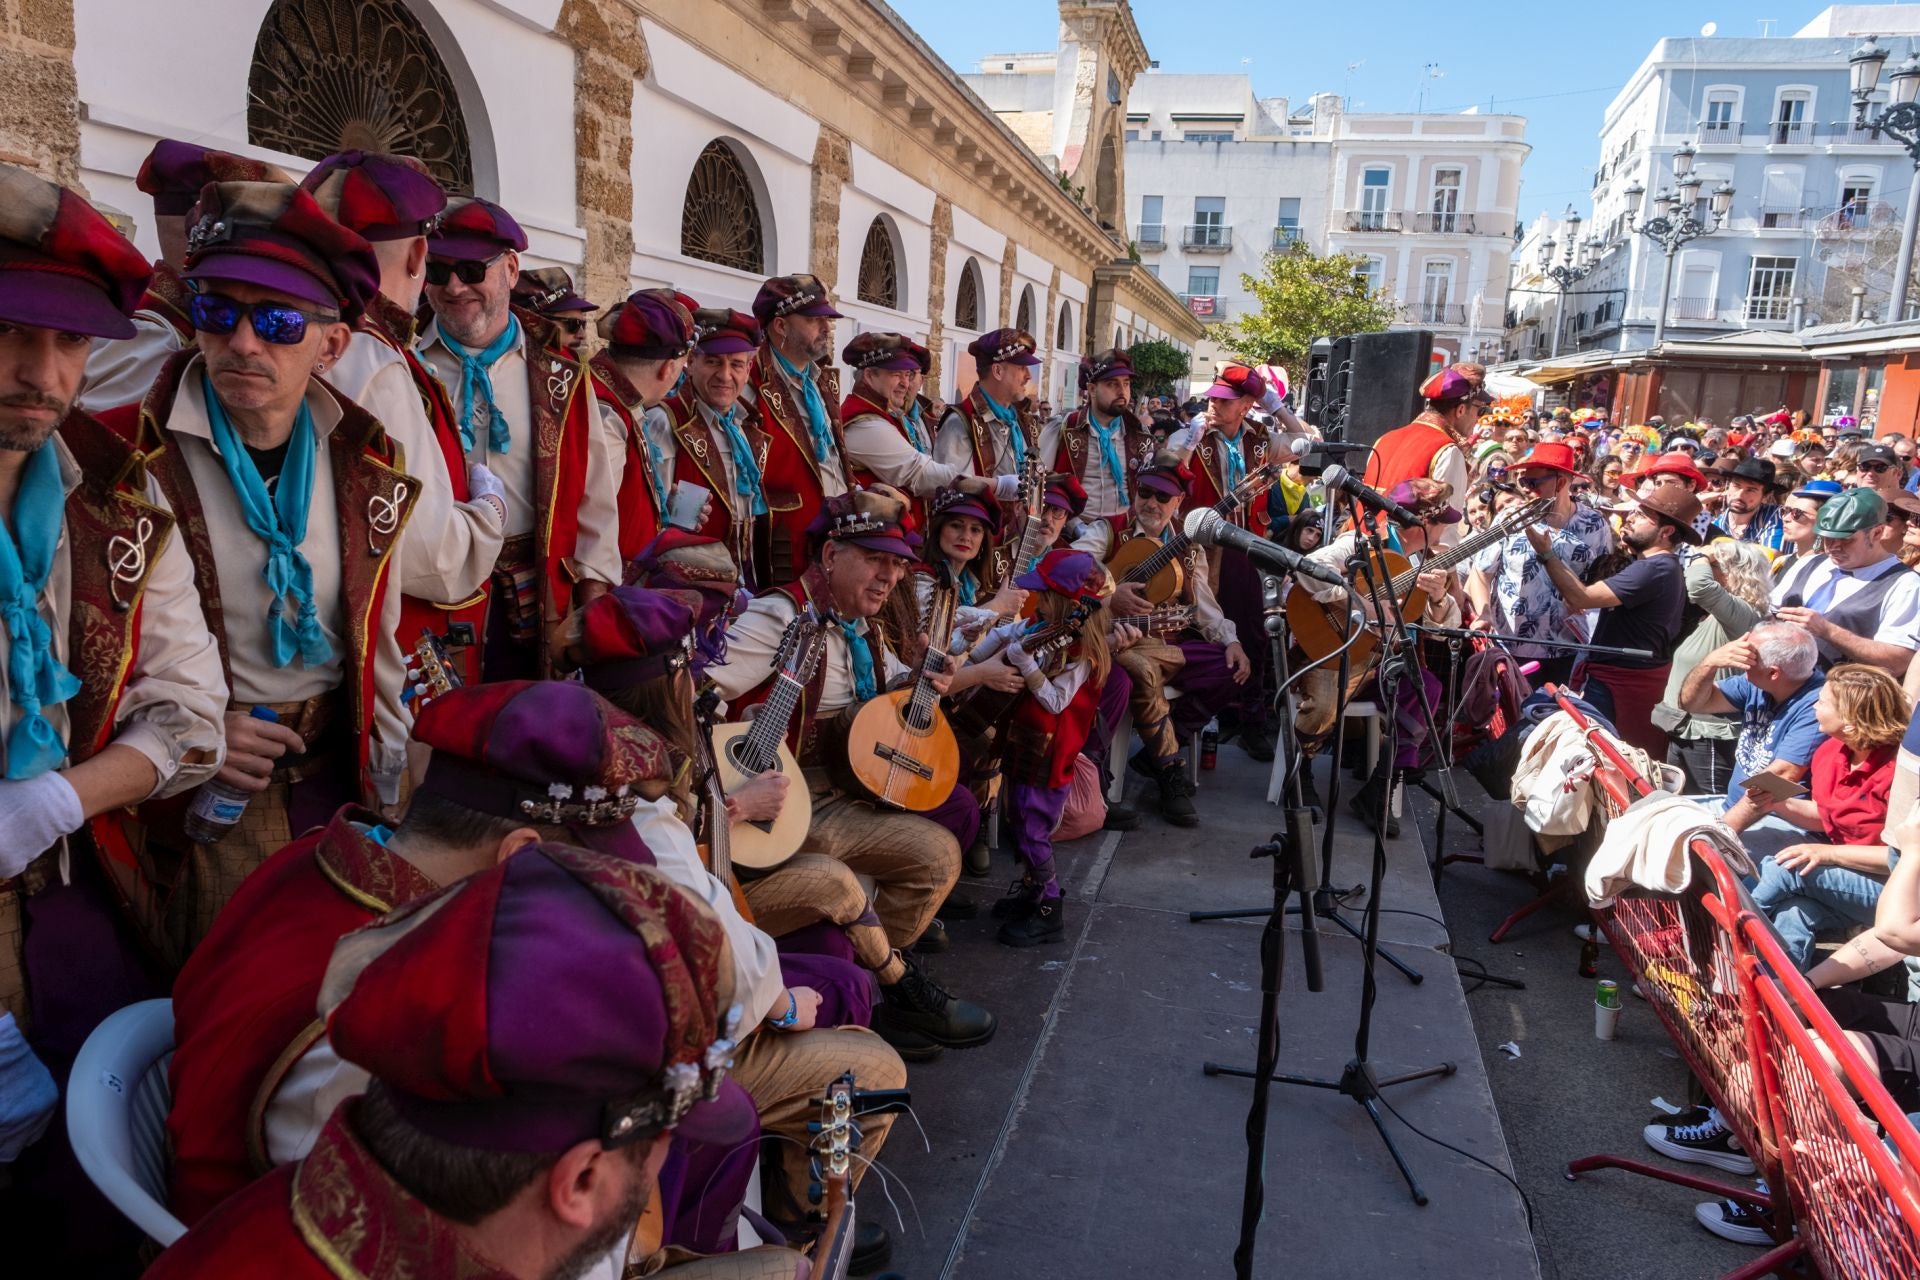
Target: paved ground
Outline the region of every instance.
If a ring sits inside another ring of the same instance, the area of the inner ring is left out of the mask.
[[[909,1124],[897,1125],[884,1162],[903,1182],[894,1269],[909,1277],[1156,1277],[1228,1274],[1239,1223],[1248,1081],[1203,1076],[1202,1059],[1251,1064],[1258,1005],[1257,922],[1188,924],[1187,910],[1270,901],[1271,869],[1246,851],[1269,837],[1278,812],[1264,803],[1265,771],[1229,747],[1204,783],[1206,826],[1179,832],[1153,818],[1128,836],[1098,835],[1062,850],[1071,903],[1067,944],[1016,952],[997,946],[984,910],[1012,876],[1011,860],[997,861],[993,880],[965,882],[960,892],[983,906],[979,920],[953,923],[954,949],[934,963],[950,987],[995,1009],[1002,1027],[992,1044],[913,1070],[925,1148]],[[1258,1233],[1257,1273],[1320,1278],[1472,1275],[1477,1280],[1531,1280],[1542,1273],[1520,1199],[1504,1179],[1387,1121],[1432,1200],[1416,1208],[1362,1109],[1335,1093],[1275,1086],[1269,1136],[1267,1216]],[[1392,1089],[1393,1107],[1419,1128],[1510,1171],[1506,1134],[1494,1104],[1514,1066],[1489,1050],[1503,1038],[1478,1030],[1437,920],[1438,907],[1414,827],[1391,851],[1382,933],[1425,978],[1418,986],[1382,967],[1371,1056],[1384,1074],[1451,1059],[1458,1074]],[[1281,1012],[1283,1069],[1334,1076],[1353,1052],[1361,948],[1331,929],[1323,936],[1328,986],[1319,995],[1306,992],[1297,936],[1290,936]],[[1335,884],[1363,881],[1370,850],[1353,830],[1337,842]],[[1607,1268],[1605,1274],[1706,1275],[1709,1270]],[[1535,1107],[1564,1114],[1584,1104],[1557,1096]],[[1669,1214],[1657,1219],[1676,1236],[1701,1233]],[[871,1180],[862,1196],[863,1214],[884,1208]],[[1538,1182],[1555,1172],[1526,1174],[1530,1196],[1547,1199]],[[1570,1052],[1589,1052],[1591,1028],[1582,1026]],[[1519,1064],[1553,1063],[1544,1048]],[[1620,1114],[1638,1123],[1641,1103]]]

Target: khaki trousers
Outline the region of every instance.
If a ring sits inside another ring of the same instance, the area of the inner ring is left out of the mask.
[[[169,906],[168,935],[174,954],[184,959],[210,930],[215,918],[250,873],[293,839],[289,801],[290,783],[274,782],[252,798],[238,823],[217,844],[189,846],[185,890],[175,893]]]
[[[804,1257],[793,1250],[764,1244],[751,1250],[704,1256],[676,1247],[657,1251],[638,1263],[629,1262],[623,1271],[623,1280],[652,1280],[655,1276],[665,1280],[791,1280],[803,1274]]]
[[[1159,638],[1147,637],[1115,655],[1115,661],[1131,678],[1130,708],[1135,730],[1155,761],[1167,761],[1180,755],[1180,748],[1172,722],[1171,711],[1166,695],[1166,682],[1186,665],[1182,649]]]
[[[822,853],[800,853],[763,876],[742,880],[743,891],[759,927],[772,936],[781,937],[813,924],[830,923],[842,929],[862,966],[874,971],[882,983],[897,981],[904,967],[876,913],[865,887],[847,865]]]
[[[801,1217],[808,1208],[810,1122],[821,1118],[817,1104],[830,1083],[851,1071],[859,1090],[889,1090],[906,1086],[906,1066],[893,1048],[872,1031],[858,1027],[835,1027],[787,1033],[765,1028],[755,1031],[738,1050],[730,1076],[753,1096],[763,1131],[771,1137],[785,1181],[784,1193],[769,1188],[762,1198],[770,1216],[785,1220]],[[862,1138],[852,1177],[857,1187],[868,1161],[877,1160],[894,1120],[890,1115],[861,1120]]]

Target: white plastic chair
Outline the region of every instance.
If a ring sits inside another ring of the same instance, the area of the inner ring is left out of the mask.
[[[104,1196],[132,1222],[163,1247],[176,1241],[187,1228],[167,1210],[166,1120],[171,1102],[167,1071],[173,1048],[174,1022],[170,1000],[156,999],[130,1005],[109,1016],[88,1036],[75,1061],[68,1086],[67,1121],[70,1142],[86,1174]]]

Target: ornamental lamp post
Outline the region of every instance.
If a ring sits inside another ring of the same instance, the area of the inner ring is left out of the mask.
[[[1671,160],[1677,193],[1663,188],[1650,201],[1653,216],[1643,224],[1638,221],[1638,203],[1645,194],[1645,187],[1636,181],[1623,192],[1628,202],[1626,213],[1629,228],[1641,233],[1660,246],[1663,252],[1660,305],[1653,342],[1657,347],[1663,340],[1670,305],[1672,264],[1679,247],[1692,240],[1719,231],[1730,213],[1735,190],[1724,181],[1710,193],[1708,220],[1703,222],[1694,216],[1703,179],[1692,171],[1696,149],[1688,143],[1674,153]]]
[[[1889,52],[1877,46],[1877,37],[1870,36],[1850,55],[1849,64],[1855,126],[1868,128],[1876,140],[1884,131],[1904,148],[1916,173],[1910,179],[1907,207],[1888,311],[1890,321],[1904,320],[1915,247],[1916,228],[1920,226],[1920,103],[1920,54],[1911,54],[1891,74],[1889,106],[1869,120],[1870,102]]]
[[[1555,284],[1558,294],[1550,356],[1558,357],[1562,338],[1565,301],[1570,288],[1589,274],[1597,264],[1594,257],[1600,245],[1597,237],[1581,241],[1578,234],[1584,220],[1570,205],[1564,217],[1566,237],[1561,261],[1557,264],[1552,260],[1557,241],[1550,236],[1541,245],[1538,265],[1543,276]]]

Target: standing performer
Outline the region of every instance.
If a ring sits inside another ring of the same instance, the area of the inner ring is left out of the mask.
[[[844,318],[831,304],[825,286],[816,276],[801,274],[767,279],[751,307],[764,337],[742,396],[748,417],[769,439],[763,479],[768,509],[772,584],[796,580],[807,565],[806,530],[826,499],[847,492],[848,478],[840,432],[838,371],[831,366],[835,320]]]
[[[466,459],[486,465],[504,486],[507,515],[504,546],[495,565],[482,666],[487,679],[544,678],[551,672],[551,629],[574,607],[620,581],[619,522],[611,460],[616,454],[598,415],[590,378],[549,321],[509,303],[527,237],[503,208],[475,197],[452,199],[429,243],[425,290],[436,317],[419,342],[419,353],[448,390]]]
[[[751,315],[725,309],[702,308],[694,312],[695,346],[681,388],[662,405],[674,440],[672,501],[679,498],[682,486],[694,486],[710,495],[705,516],[692,531],[721,540],[740,569],[741,581],[751,589],[769,584],[769,510],[763,474],[770,457],[771,441],[742,399],[761,340],[760,327]]]
[[[1042,362],[1034,353],[1038,344],[1031,334],[1015,329],[997,329],[976,339],[967,349],[975,363],[979,381],[963,399],[949,408],[935,435],[934,458],[957,471],[983,477],[1018,475],[1024,468],[1027,456],[1040,447],[1039,428],[1029,394],[1033,368]]]
[[[421,484],[412,519],[433,535],[406,539],[399,570],[403,596],[398,641],[404,651],[412,648],[423,633],[470,638],[455,650],[464,680],[477,683],[490,579],[501,550],[507,511],[504,485],[482,462],[466,460],[454,411],[443,386],[411,348],[428,251],[427,232],[448,201],[418,160],[353,151],[323,159],[302,183],[325,212],[370,243],[380,267],[380,289],[355,325],[345,353],[329,372],[328,382],[378,419]]]
[[[985,479],[970,472],[965,465],[943,463],[933,456],[933,438],[914,383],[924,377],[925,350],[898,333],[868,332],[855,337],[842,352],[842,361],[854,370],[854,387],[840,407],[846,461],[853,482],[865,485],[880,481],[911,495],[917,523],[924,525],[929,498],[945,488],[971,494],[1012,498],[1017,491],[1017,476]]]
[[[1133,372],[1129,353],[1116,348],[1082,359],[1079,372],[1086,399],[1081,407],[1068,414],[1056,431],[1043,432],[1043,447],[1055,471],[1072,471],[1086,491],[1088,516],[1103,520],[1126,512],[1134,489],[1133,478],[1152,461],[1155,448],[1152,435],[1130,409]]]
[[[670,451],[674,442],[660,415],[650,412],[665,401],[686,369],[693,348],[695,328],[691,309],[670,289],[639,290],[601,319],[600,334],[608,345],[590,360],[596,398],[608,436],[620,440],[624,465],[617,484],[620,559],[625,566],[652,541],[666,521],[673,468]]]
[[[571,275],[562,267],[545,267],[521,271],[511,296],[514,304],[550,322],[554,328],[557,346],[571,354],[582,357],[585,353],[587,331],[598,308],[576,291]]]
[[[1464,445],[1489,397],[1461,366],[1449,366],[1433,374],[1419,388],[1426,407],[1410,422],[1379,437],[1365,471],[1365,482],[1384,494],[1406,480],[1428,479],[1448,485],[1453,495],[1467,493],[1468,473]]]

